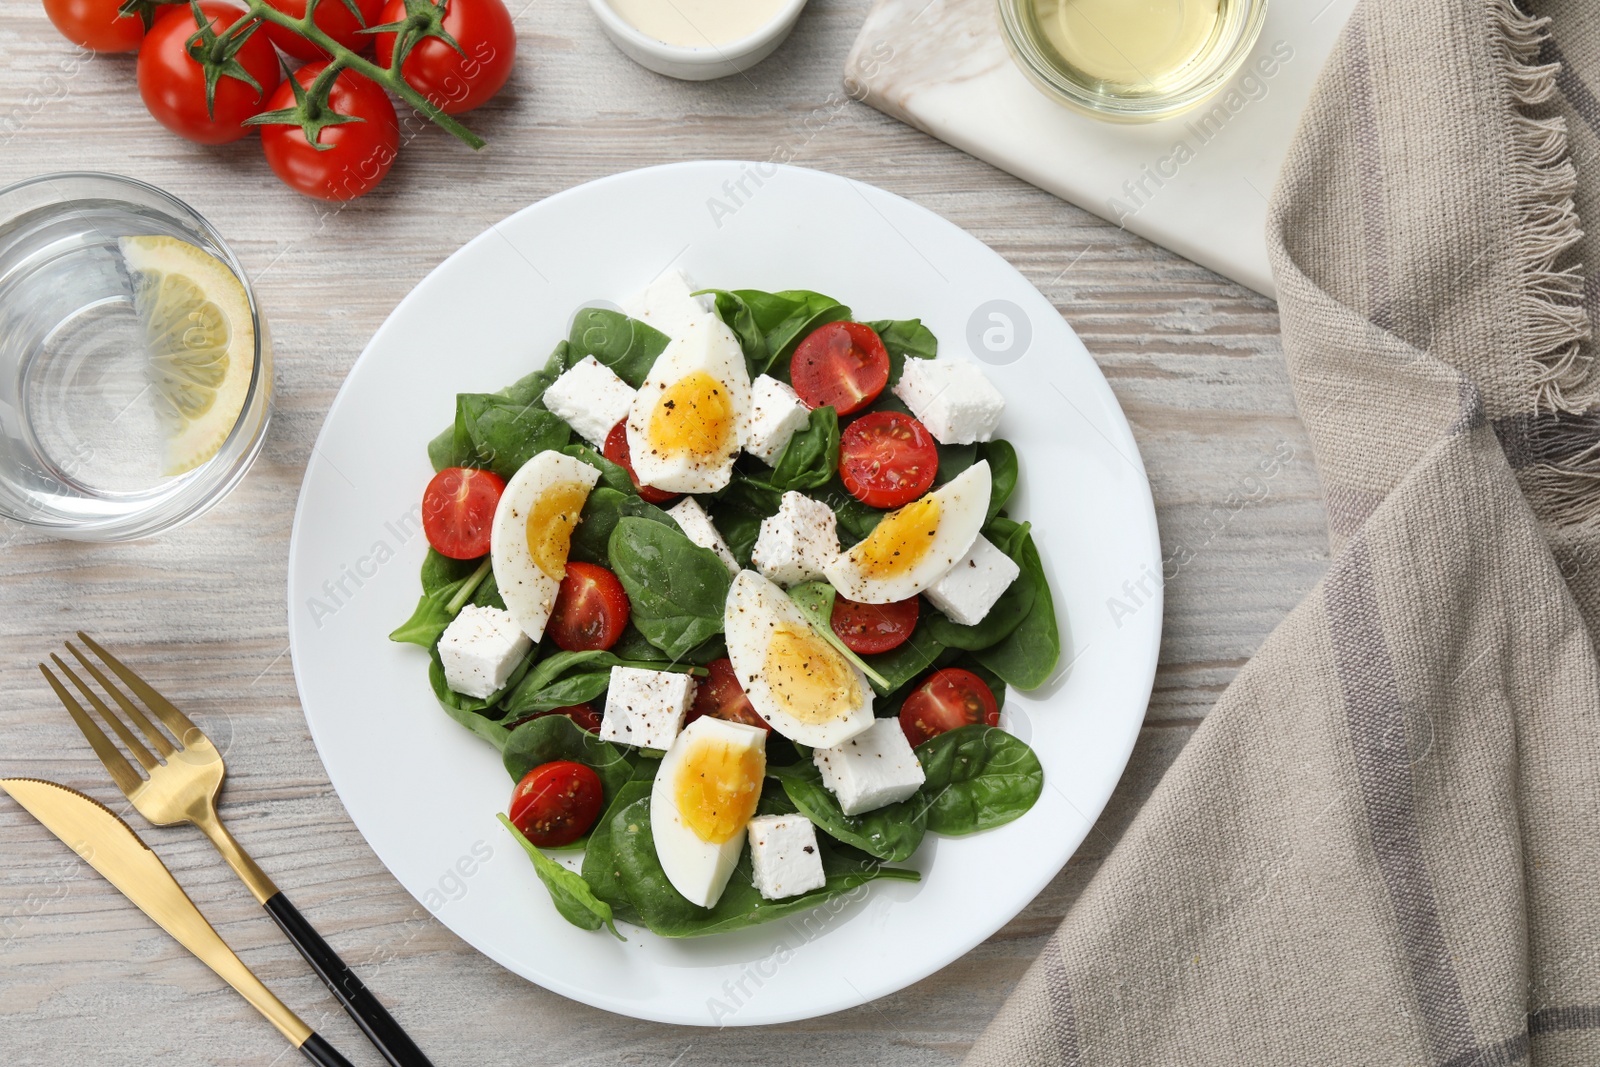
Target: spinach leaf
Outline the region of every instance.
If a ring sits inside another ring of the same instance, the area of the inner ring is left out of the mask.
[[[457,398],[457,450],[461,452],[461,435],[465,435],[467,461],[460,465],[490,470],[508,480],[537,452],[562,448],[570,441],[571,431],[567,424],[557,416],[541,406],[488,394],[459,394]]]
[[[645,638],[675,661],[722,630],[724,605],[731,582],[727,570],[714,552],[694,544],[678,529],[637,517],[625,516],[619,519],[608,542],[611,566],[624,587],[632,608],[632,621]]]
[[[825,581],[815,581],[794,586],[787,591],[789,597],[797,606],[816,632],[828,643],[865,674],[871,684],[881,695],[894,687],[864,659],[845,645],[832,628],[831,615],[837,592],[831,584]]]
[[[796,306],[786,318],[766,332],[766,340],[770,355],[767,372],[788,382],[790,376],[790,360],[796,347],[813,331],[828,323],[850,320],[851,309],[826,295],[804,290],[791,290],[772,295],[778,298],[793,301]]]
[[[609,539],[619,520],[625,516],[641,518],[677,529],[677,523],[667,512],[635,495],[598,485],[590,494],[583,508],[578,526],[573,531],[568,558],[609,567]]]
[[[532,861],[536,873],[547,889],[558,912],[572,924],[586,930],[597,930],[604,926],[621,941],[628,940],[616,930],[612,908],[604,901],[598,898],[585,880],[579,875],[546,856],[522,835],[504,814],[497,813],[497,818],[519,843]]]
[[[562,341],[555,349],[543,368],[533,372],[495,394],[466,394],[471,395],[489,395],[507,402],[514,408],[539,406],[545,389],[567,368],[568,342]],[[470,434],[460,421],[460,400],[458,395],[457,420],[429,443],[428,450],[430,460],[436,472],[452,466],[477,466],[475,444]]]
[[[502,697],[520,682],[530,668],[537,649],[531,650],[511,675],[505,688],[487,698],[470,698],[448,688],[438,650],[430,649],[429,681],[436,697],[446,712],[459,723],[503,750],[507,734],[496,706]]]
[[[568,342],[570,352],[569,363],[574,364],[591,355],[635,389],[640,387],[656,359],[670,341],[669,337],[645,323],[613,310],[591,307],[580,309],[574,318]]]
[[[706,290],[714,295],[716,312],[741,340],[751,378],[765,372],[786,381],[790,378],[788,361],[794,349],[810,332],[827,323],[850,319],[850,309],[831,297],[805,290],[794,290],[772,293],[755,290]],[[755,330],[761,334],[761,344],[755,344]]]
[[[781,492],[790,490],[805,491],[823,487],[836,477],[839,460],[840,431],[837,413],[832,406],[823,406],[809,411],[807,424],[793,434],[778,457],[768,481],[771,486]]]
[[[509,732],[502,753],[504,766],[514,782],[519,782],[533,768],[552,761],[565,760],[580,763],[593,769],[601,782],[604,799],[609,803],[633,775],[634,766],[625,750],[588,732],[565,715],[547,715],[524,722]]]
[[[918,796],[883,808],[853,816],[845,815],[833,793],[824,786],[819,769],[810,760],[793,766],[768,769],[768,774],[780,782],[786,795],[799,811],[830,836],[888,862],[898,862],[909,858],[921,843],[927,824],[925,804]]]
[[[421,571],[423,594],[411,617],[388,636],[392,641],[415,644],[431,649],[469,597],[477,597],[480,586],[493,580],[488,558],[462,561],[448,558],[429,547]],[[493,600],[499,600],[498,590],[494,589]],[[494,606],[504,607],[503,601]]]
[[[1016,737],[997,728],[975,723],[941,734],[919,745],[915,751],[927,777],[917,797],[926,804],[928,829],[941,834],[960,835],[1000,826],[1026,813],[1038,799],[1044,785],[1041,765],[1030,747]]]
[[[867,323],[879,336],[883,342],[890,360],[889,387],[895,385],[902,375],[906,358],[934,359],[937,355],[937,338],[917,319],[904,320],[883,320]]]
[[[1039,554],[1030,533],[1020,524],[1004,518],[996,518],[989,526],[995,533],[990,540],[1020,536],[1020,542],[1013,555],[1027,578],[1034,584],[1036,591],[1026,617],[1007,637],[992,646],[972,652],[975,658],[1006,682],[1024,690],[1036,688],[1046,682],[1054,671],[1061,654],[1060,637],[1051,593]]]
[[[692,668],[664,662],[643,662],[621,658],[612,651],[589,650],[575,652],[559,651],[548,654],[500,700],[500,707],[512,718],[587,702],[600,696],[608,687],[611,668],[617,665],[659,670],[688,672]],[[535,648],[535,657],[541,651]]]
[[[1016,451],[1010,443],[1001,438],[978,445],[978,458],[987,460],[990,466],[992,485],[986,524],[993,521],[1014,493],[1020,477],[1020,469]]]
[[[830,899],[843,896],[873,880],[882,878],[915,881],[921,879],[916,871],[884,866],[870,856],[835,846],[819,837],[818,845],[827,881],[822,888],[794,897],[773,901],[764,900],[756,889],[747,847],[715,907],[708,909],[690,903],[669,884],[657,856],[650,824],[649,792],[615,813],[611,819],[609,845],[618,877],[640,918],[656,934],[667,937],[692,937],[738,929],[808,911]]]
[[[581,869],[583,877],[597,896],[609,904],[618,920],[645,925],[634,908],[617,866],[612,844],[613,817],[618,812],[641,799],[648,801],[652,789],[654,773],[659,766],[655,761],[641,760],[632,779],[624,784],[607,806],[588,837]]]
[[[580,443],[572,443],[561,449],[564,454],[587,463],[600,471],[601,476],[597,486],[610,489],[628,495],[637,496],[637,490],[626,470],[619,465],[612,462],[586,444]]]
[[[728,486],[709,503],[708,512],[740,566],[749,566],[751,552],[758,538],[761,521],[779,511],[782,493],[764,482],[736,472]]]
[[[764,371],[770,361],[764,334],[757,324],[752,310],[742,297],[735,293],[721,290],[704,290],[713,295],[715,312],[734,333],[740,344],[746,360],[748,374],[752,380]]]
[[[946,647],[928,623],[944,617],[924,601],[919,604],[920,610],[917,626],[905,643],[889,651],[863,657],[876,673],[883,678],[884,684],[879,690],[880,696],[896,689],[920,675],[935,663],[946,652]]]
[[[1023,554],[1023,545],[1028,539],[1028,524],[996,519],[985,527],[985,537],[994,534],[989,540],[1017,563],[1020,569],[1019,575],[978,623],[969,626],[956,623],[937,611],[928,612],[926,618],[919,620],[919,631],[925,621],[928,636],[947,646],[973,651],[990,648],[1014,633],[1028,618],[1040,587],[1039,582],[1027,566]]]

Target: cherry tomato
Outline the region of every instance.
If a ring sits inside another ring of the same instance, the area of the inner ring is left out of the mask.
[[[555,715],[561,715],[569,718],[589,733],[598,734],[602,721],[602,715],[590,704],[579,704],[535,713],[506,724],[506,729],[512,729],[534,719]]]
[[[278,56],[267,37],[257,29],[236,53],[237,61],[261,87],[259,91],[237,77],[224,74],[216,83],[213,113],[208,114],[205,69],[189,53],[187,43],[199,27],[189,6],[175,6],[158,17],[146,35],[137,59],[137,80],[140,94],[151,115],[170,130],[191,141],[204,144],[226,144],[240,139],[252,130],[242,122],[265,109],[281,78]],[[220,0],[200,0],[199,9],[218,38],[247,15],[242,9]]]
[[[384,0],[354,0],[359,18],[345,0],[323,0],[317,7],[314,22],[316,26],[342,46],[358,53],[366,51],[373,42],[373,35],[360,32],[364,28],[378,24]],[[326,51],[293,31],[268,22],[263,29],[274,45],[290,57],[305,61],[326,60],[332,57]],[[294,18],[303,18],[307,7],[306,0],[267,0],[271,7]]]
[[[545,630],[557,646],[566,651],[607,650],[618,641],[630,618],[630,605],[622,584],[613,572],[601,566],[571,560],[568,564]]]
[[[401,140],[396,113],[385,91],[376,83],[355,71],[340,71],[331,88],[327,102],[333,112],[362,120],[322,127],[316,148],[307,140],[303,127],[287,124],[262,125],[261,132],[264,153],[271,168],[286,185],[307,196],[332,201],[345,201],[364,195],[384,179],[397,154]],[[309,87],[328,64],[320,61],[306,64],[292,75],[302,87]],[[293,87],[286,82],[273,95],[268,110],[294,107]],[[340,0],[327,0],[336,6]]]
[[[641,485],[632,466],[625,418],[610,430],[604,445],[603,454],[606,459],[624,468],[627,472],[641,499],[648,503],[659,505],[676,499],[679,494],[663,491],[647,485]]]
[[[489,553],[492,522],[496,508],[506,485],[505,480],[493,472],[464,468],[446,468],[434,476],[424,492],[422,510],[424,532],[431,546],[445,556],[455,559],[475,559]]]
[[[140,16],[125,16],[120,14],[121,0],[45,0],[44,5],[47,16],[64,37],[76,45],[98,52],[128,52],[137,50],[146,32]]]
[[[839,471],[846,490],[864,503],[877,508],[897,508],[918,498],[930,488],[937,474],[938,456],[936,443],[923,425],[913,417],[901,413],[880,411],[864,415],[849,424],[841,433]]]
[[[515,59],[516,37],[511,15],[501,0],[444,0],[443,29],[462,47],[460,53],[438,36],[420,39],[407,56],[401,71],[403,79],[431,102],[451,115],[475,109],[490,100],[508,80]],[[406,0],[388,0],[379,15],[378,25],[405,21],[408,17]],[[377,34],[377,62],[385,68],[391,65],[397,34]]]
[[[836,595],[830,621],[832,630],[850,650],[861,655],[881,653],[899,647],[913,634],[919,614],[919,599],[915,596],[902,601],[880,604],[863,604]]]
[[[841,416],[859,411],[877,398],[887,384],[890,367],[888,355],[880,338],[868,325],[852,322],[833,322],[820,327],[807,336],[795,350],[791,363],[791,378],[797,394],[810,408],[832,405]]]
[[[698,679],[693,702],[686,718],[685,725],[702,716],[709,716],[761,728],[770,732],[771,725],[756,712],[739,682],[730,659],[724,657],[710,661],[706,666],[709,673],[707,677]]]
[[[998,705],[990,689],[975,673],[959,668],[944,668],[933,673],[907,697],[901,708],[900,719],[902,729],[913,747],[931,738],[958,727],[979,723],[997,727],[999,719]]]
[[[591,767],[571,761],[554,761],[529,770],[514,789],[508,814],[513,825],[534,845],[547,848],[562,847],[579,839],[591,829],[600,814],[603,790],[599,777]]]

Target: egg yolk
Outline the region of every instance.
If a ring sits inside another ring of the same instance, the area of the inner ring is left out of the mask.
[[[726,387],[706,371],[694,371],[664,389],[652,413],[649,426],[649,442],[652,448],[704,458],[726,454],[733,451],[731,440],[735,421],[733,406]]]
[[[860,681],[843,656],[810,629],[780,624],[775,628],[767,647],[763,673],[774,695],[792,716],[804,723],[819,724],[829,722],[852,711],[861,704]]]
[[[906,573],[924,558],[933,545],[939,526],[941,507],[937,497],[930,494],[885,517],[865,540],[851,550],[850,557],[868,578],[886,578]]]
[[[679,811],[686,825],[702,840],[712,844],[722,844],[732,839],[749,821],[755,812],[765,771],[765,756],[762,750],[746,746],[735,746],[717,739],[703,739],[685,753],[674,784],[674,794]]]
[[[537,497],[526,521],[527,544],[534,563],[545,575],[557,580],[564,578],[571,537],[589,493],[589,488],[580,482],[569,481],[552,484]]]

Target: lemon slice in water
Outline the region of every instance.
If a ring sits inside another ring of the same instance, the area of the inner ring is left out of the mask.
[[[248,395],[254,361],[255,337],[248,296],[241,281],[223,262],[193,244],[166,236],[124,237],[118,243],[133,282],[133,305],[144,327],[151,389],[167,438],[161,474],[171,476],[194,469],[216,455],[237,422]],[[270,364],[264,350],[263,373],[270,374]]]

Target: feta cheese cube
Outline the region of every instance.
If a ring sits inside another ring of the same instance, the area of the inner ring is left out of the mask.
[[[598,448],[602,448],[609,433],[628,413],[637,392],[611,370],[592,356],[588,356],[560,376],[546,390],[543,398],[545,406]]]
[[[836,516],[826,504],[795,491],[790,491],[783,494],[778,513],[763,520],[752,554],[752,563],[763,576],[780,585],[788,586],[823,578],[825,570],[839,553]]]
[[[773,465],[794,433],[806,425],[809,418],[809,410],[790,386],[767,375],[760,375],[754,380],[750,433],[745,445],[745,450],[769,465]]]
[[[508,610],[469,604],[464,606],[443,633],[437,646],[447,685],[454,692],[476,699],[487,698],[504,687],[510,675],[532,647],[532,642]]]
[[[946,359],[930,360],[907,358],[901,378],[892,390],[923,423],[938,442],[949,445],[989,441],[993,436],[1004,408],[1004,398],[977,366],[964,360]]]
[[[868,729],[836,747],[813,750],[813,761],[821,773],[824,785],[837,796],[844,814],[855,815],[909,799],[925,781],[925,775],[897,718],[878,718]]]
[[[687,711],[693,698],[694,682],[689,674],[616,666],[611,669],[605,709],[599,736],[603,739],[652,749],[667,750],[682,728]]]
[[[760,816],[751,819],[747,827],[753,868],[753,883],[764,899],[774,900],[795,896],[825,886],[826,879],[817,845],[814,825],[802,814]]]
[[[690,541],[701,547],[710,549],[720,558],[731,575],[737,575],[741,569],[729,547],[707,513],[691,495],[667,510]]]
[[[929,601],[952,621],[961,625],[975,625],[984,619],[999,598],[1020,575],[1020,567],[980,533],[968,553],[923,593]]]

